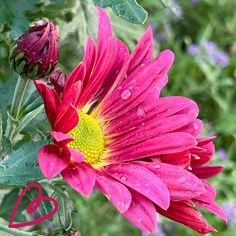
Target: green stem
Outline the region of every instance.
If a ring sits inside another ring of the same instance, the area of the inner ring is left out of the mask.
[[[15,136],[21,132],[37,115],[43,110],[44,106],[43,103],[42,105],[38,107],[23,117],[18,124],[19,125],[15,128],[14,135]]]
[[[24,79],[19,76],[17,82],[15,89],[15,90],[12,103],[10,112],[13,117],[16,118],[17,118],[18,115],[20,110],[24,95],[29,82],[29,79],[25,78]]]
[[[20,236],[31,236],[35,235],[34,233],[26,232],[11,228],[8,228],[8,227],[1,224],[0,225],[0,230],[4,232],[11,234],[9,235]]]
[[[17,120],[21,107],[24,96],[29,82],[29,79],[24,79],[19,76],[17,81],[11,107],[9,114],[8,112],[7,128],[6,126],[5,137],[11,141],[12,143],[12,141],[17,124]]]

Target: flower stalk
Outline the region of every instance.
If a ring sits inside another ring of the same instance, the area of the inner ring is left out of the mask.
[[[26,78],[24,79],[19,76],[17,82],[15,89],[11,106],[10,111],[9,113],[8,111],[8,116],[7,125],[5,133],[5,136],[11,143],[14,136],[14,134],[18,121],[18,117],[21,107],[24,96],[28,86],[29,81],[30,80]]]

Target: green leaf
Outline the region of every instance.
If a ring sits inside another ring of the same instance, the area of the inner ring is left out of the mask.
[[[53,207],[50,201],[41,201],[41,202],[38,208],[34,214],[39,215],[39,217],[42,217],[49,214],[49,213],[53,211]],[[38,190],[35,188],[31,188],[26,194],[27,197],[29,201],[31,201],[38,197]],[[43,191],[42,195],[45,196],[49,196],[46,190],[43,187]],[[49,221],[52,221],[53,219],[54,218],[50,218]]]
[[[71,228],[72,224],[72,215],[73,205],[69,196],[67,192],[63,191],[58,188],[57,188],[53,196],[58,202],[59,206],[58,211],[58,216],[60,223],[65,230],[67,231]]]
[[[21,148],[15,151],[8,153],[6,160],[0,162],[0,185],[4,185],[23,186],[31,182],[35,182],[44,178],[38,166],[37,157],[37,153],[40,147],[46,143],[45,141],[33,142],[31,141],[22,146]]]
[[[111,7],[115,14],[133,23],[138,24],[142,24],[146,21],[147,17],[147,12],[135,1],[137,0],[119,0],[115,1],[105,0],[93,0],[95,5],[97,5],[104,8],[109,7]]]
[[[176,17],[180,18],[182,14],[182,11],[180,6],[173,0],[160,0],[162,4],[165,8],[170,9],[168,10],[176,16]]]
[[[8,222],[12,213],[13,208],[15,205],[18,198],[20,188],[14,188],[8,193],[4,196],[0,205],[0,216]],[[23,197],[23,198],[18,208],[17,214],[16,215],[14,219],[15,222],[21,222],[26,221],[26,217],[22,214],[22,211],[26,209],[26,208],[30,202],[27,198]]]
[[[1,5],[0,12],[0,22],[7,23],[11,26],[12,26],[12,30],[11,33],[13,37],[17,37],[21,34],[28,28],[29,22],[26,16],[27,11],[32,11],[37,9],[36,4],[32,1],[26,0],[22,0],[18,1],[12,0],[4,1],[6,0],[0,0],[0,7]]]

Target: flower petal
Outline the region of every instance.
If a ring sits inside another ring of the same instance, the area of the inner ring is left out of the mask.
[[[174,59],[173,53],[169,50],[165,50],[159,54],[157,58],[152,62],[151,62],[146,65],[142,66],[137,69],[122,82],[118,87],[111,95],[104,106],[103,105],[102,115],[109,119],[113,119],[126,113],[133,108],[141,103],[149,94],[152,89],[152,85],[155,80],[160,80],[165,77],[167,72],[170,68],[173,62],[173,57]]]
[[[82,81],[80,80],[76,82],[72,85],[66,90],[65,89],[62,97],[62,103],[68,104],[69,103],[76,107],[77,107],[79,99],[82,89]]]
[[[64,87],[64,90],[62,91],[66,92],[72,85],[78,81],[83,81],[85,76],[86,71],[86,67],[85,63],[81,62],[83,63],[78,64],[70,74],[66,80]]]
[[[158,176],[164,182],[167,187],[169,191],[171,200],[184,200],[191,199],[205,192],[205,189],[201,179],[199,179],[188,171],[181,168],[177,166],[172,165],[163,163],[157,163],[138,161],[139,164],[144,166],[150,170]]]
[[[83,162],[84,158],[84,154],[80,152],[76,149],[69,149],[71,154],[70,158],[75,162],[78,163]]]
[[[67,134],[63,133],[64,132],[51,131],[49,132],[50,134],[53,138],[56,143],[60,144],[65,145],[71,141],[73,141],[73,138]]]
[[[138,128],[131,130],[123,135],[118,136],[111,139],[111,143],[109,144],[109,148],[114,149],[120,149],[130,145],[144,141],[147,139],[151,139],[163,134],[173,132],[180,129],[180,128],[185,126],[196,119],[195,115],[191,114],[182,114],[180,115],[175,115],[168,117],[160,119],[158,119],[154,117],[144,124],[139,126]],[[140,110],[140,112],[145,112],[144,110]]]
[[[117,81],[119,73],[121,72],[123,67],[127,62],[129,58],[129,51],[127,47],[123,42],[118,39],[115,39],[117,44],[117,52],[116,59],[109,73],[104,80],[103,84],[100,90],[96,95],[96,99],[101,99],[104,97],[109,95],[115,87],[117,83],[121,82],[119,81]]]
[[[45,177],[50,180],[51,179],[55,177],[57,175],[68,166],[68,161],[65,157],[60,155],[60,150],[58,146],[51,144],[47,145],[46,145],[41,148],[40,149],[38,153],[38,159],[40,168]]]
[[[191,172],[200,178],[203,179],[209,178],[219,174],[224,168],[223,166],[212,165],[210,166],[204,166],[194,167],[194,168]]]
[[[175,201],[171,202],[170,206],[167,211],[163,211],[165,210],[158,208],[160,207],[156,207],[157,212],[158,212],[166,217],[175,221],[183,224],[197,231],[202,234],[210,233],[211,232],[215,232],[216,230],[207,223],[203,217],[200,212],[199,212],[195,209],[187,204],[183,202],[173,202]]]
[[[73,166],[70,166],[61,173],[66,182],[74,189],[78,192],[82,194],[83,196],[87,197],[92,193],[96,178],[96,174],[94,169],[89,165],[87,163],[83,162],[84,163],[79,163]]]
[[[199,111],[198,107],[195,102],[191,100],[184,97],[172,96],[170,97],[162,97],[164,98],[146,100],[138,106],[138,105],[124,115],[118,117],[111,121],[106,129],[107,135],[117,135],[121,134],[128,133],[133,129],[135,129],[148,122],[155,119],[158,120],[164,119],[171,116],[176,115],[181,115],[192,114],[192,116],[197,117]]]
[[[115,150],[110,152],[108,159],[110,163],[118,163],[126,161],[135,160],[147,157],[152,157],[152,156],[168,154],[185,151],[195,146],[196,145],[196,141],[194,137],[187,133],[179,132],[173,132],[171,133],[163,134],[159,136],[148,139],[140,143],[134,144],[120,150]]]
[[[148,63],[150,60],[153,53],[154,44],[153,43],[153,35],[152,30],[150,26],[149,25],[146,31],[138,43],[133,52],[131,56],[131,59],[129,68],[127,74],[131,74],[136,68],[142,64]]]
[[[209,202],[205,202],[199,201],[194,199],[193,202],[196,205],[200,207],[204,208],[209,211],[223,219],[226,223],[227,221],[227,217],[226,215],[219,205],[214,202],[215,201]]]
[[[129,186],[131,188],[140,193],[164,209],[168,209],[170,197],[169,196],[169,192],[162,180],[153,173],[146,168],[137,164],[130,164],[132,163],[127,164],[123,163],[125,164],[111,165],[105,167],[105,171],[111,176],[119,181],[125,185]]]
[[[98,51],[95,59],[94,66],[88,81],[85,88],[83,90],[81,98],[78,103],[79,107],[83,107],[90,99],[94,97],[101,87],[106,77],[109,73],[116,59],[117,51],[117,44],[115,39],[111,38],[110,39],[105,41],[102,45],[101,49]]]
[[[117,209],[120,213],[124,213],[130,207],[131,199],[131,195],[128,189],[122,184],[113,179],[109,178],[108,176],[104,176],[98,173],[96,180],[96,186],[112,203]]]
[[[97,7],[97,11],[99,15],[98,20],[98,48],[102,47],[104,42],[105,41],[109,38],[112,37],[112,30],[110,22],[108,15],[107,15],[105,10],[102,9],[104,8]]]
[[[157,221],[155,208],[152,202],[140,194],[136,193],[137,192],[132,191],[132,202],[129,209],[124,213],[123,212],[123,216],[140,229],[145,232],[153,232],[156,228]]]
[[[169,154],[165,155],[158,156],[161,160],[161,162],[169,164],[176,166],[181,167],[184,169],[188,169],[188,168],[190,165],[190,155],[188,151],[185,151],[185,152]]]
[[[46,112],[52,128],[54,128],[54,125],[57,114],[58,107],[60,100],[60,99],[57,93],[44,82],[40,80],[35,80],[34,83],[39,93],[43,99]]]
[[[67,133],[71,130],[78,124],[79,120],[78,112],[77,111],[75,107],[70,104],[61,104],[58,109],[58,113],[55,124],[55,128],[53,128],[57,131]]]

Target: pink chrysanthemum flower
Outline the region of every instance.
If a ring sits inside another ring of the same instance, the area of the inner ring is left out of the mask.
[[[173,63],[174,57],[173,53],[168,50],[161,52],[155,59],[151,58],[153,51],[153,41],[151,27],[148,28],[131,55],[125,45],[118,39],[113,37],[109,20],[106,14],[102,9],[98,8],[99,16],[99,24],[97,45],[90,37],[87,42],[84,59],[72,72],[66,80],[62,90],[57,90],[41,81],[35,81],[36,86],[44,101],[46,112],[52,128],[50,133],[54,140],[54,144],[48,144],[40,149],[38,157],[40,167],[46,178],[51,179],[60,173],[72,188],[85,196],[89,196],[95,186],[105,195],[122,215],[143,231],[150,232],[156,228],[156,212],[176,221],[180,222],[201,233],[207,233],[215,230],[204,219],[200,212],[195,209],[195,205],[203,207],[225,219],[224,213],[214,202],[215,192],[211,185],[202,179],[209,177],[210,168],[212,175],[217,174],[221,167],[205,167],[204,164],[209,161],[213,153],[212,139],[199,139],[202,123],[197,117],[199,111],[197,105],[192,101],[184,97],[159,97],[161,90],[168,81],[167,73]]]

